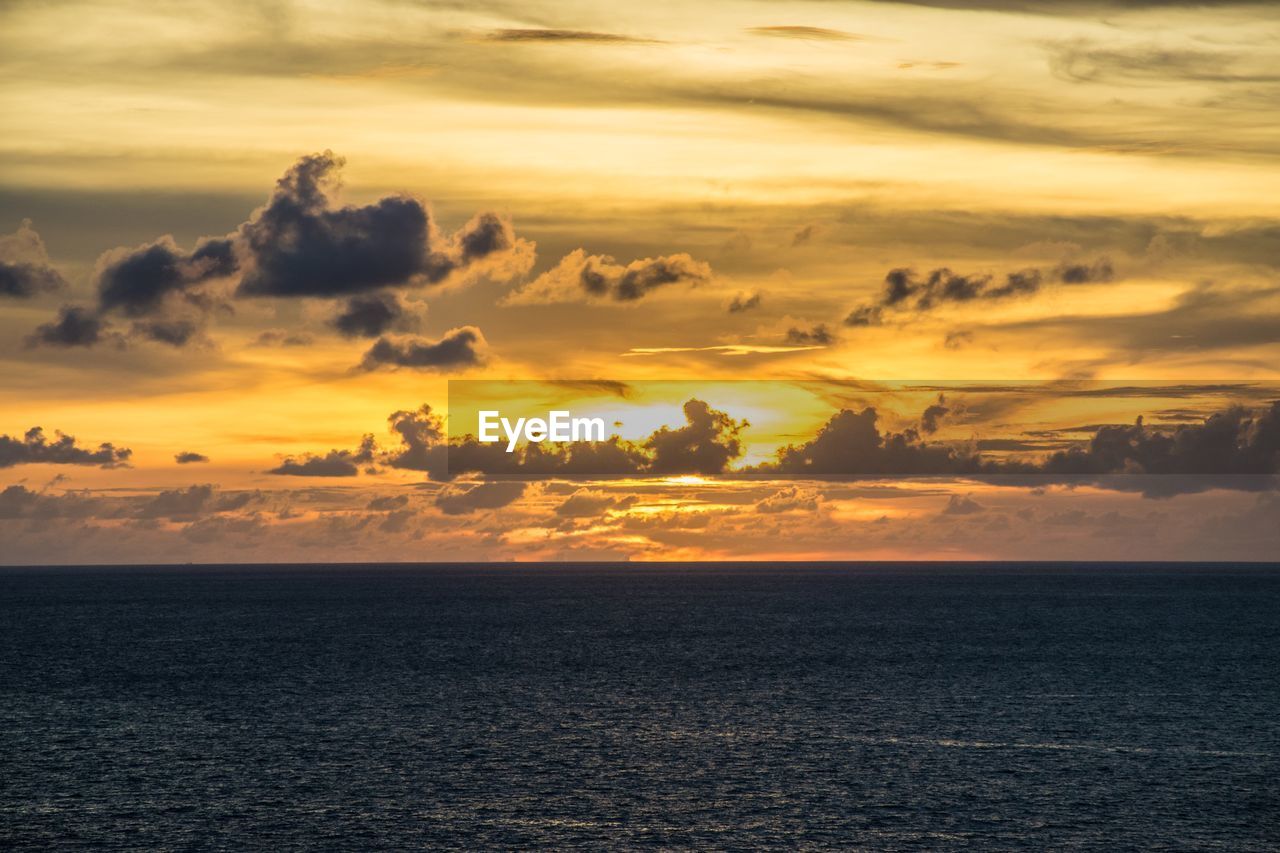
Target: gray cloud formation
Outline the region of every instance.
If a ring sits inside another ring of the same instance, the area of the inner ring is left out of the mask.
[[[118,448],[111,443],[102,443],[95,451],[78,446],[74,437],[57,432],[55,441],[49,442],[40,426],[28,430],[20,440],[5,434],[0,436],[0,469],[23,464],[53,464],[88,465],[109,468],[126,466],[132,454],[129,448]]]
[[[1008,273],[999,282],[990,275],[959,275],[946,268],[937,268],[922,279],[910,268],[895,268],[885,276],[883,293],[877,301],[856,307],[846,317],[845,324],[851,326],[881,325],[889,311],[925,313],[945,303],[962,303],[980,300],[995,301],[1036,294],[1048,280],[1074,285],[1111,281],[1115,274],[1111,262],[1104,258],[1091,264],[1065,263],[1049,271],[1030,268]]]
[[[321,455],[307,453],[299,456],[286,456],[278,467],[270,469],[265,473],[281,475],[318,477],[352,477],[358,474],[362,466],[370,466],[375,462],[376,444],[373,435],[365,435],[357,451],[335,449]]]
[[[182,464],[205,463],[209,462],[209,457],[200,453],[189,451],[183,451],[174,456],[176,464]]]
[[[352,298],[334,322],[343,334],[373,336],[410,319],[403,310],[380,324],[375,312],[404,307],[392,297],[368,295],[389,287],[440,284],[462,270],[509,276],[525,271],[532,260],[532,244],[517,239],[509,223],[492,213],[480,213],[451,236],[440,235],[424,203],[410,196],[389,196],[367,205],[338,206],[334,201],[342,159],[328,151],[300,158],[278,182],[267,203],[228,236],[203,239],[190,251],[183,250],[169,235],[134,249],[115,249],[104,254],[98,262],[96,307],[67,307],[58,321],[39,327],[31,342],[63,346],[90,346],[103,340],[103,318],[115,313],[133,320],[130,335],[181,347],[195,339],[214,309],[229,308],[228,297],[287,297]],[[212,288],[212,282],[237,281],[233,290]]]
[[[66,280],[52,265],[43,242],[38,233],[32,228],[29,220],[24,220],[16,232],[0,236],[0,297],[29,298],[48,292],[64,289],[67,285]]]
[[[446,515],[457,515],[468,514],[483,510],[497,509],[508,505],[519,499],[525,491],[526,484],[521,482],[485,482],[471,486],[450,486],[438,493],[436,499],[436,506]]]
[[[389,331],[415,331],[419,324],[419,317],[397,294],[388,292],[350,297],[331,321],[335,329],[345,337],[377,337]]]
[[[556,266],[531,282],[512,291],[505,300],[506,304],[538,304],[596,299],[627,303],[637,301],[659,289],[678,284],[697,286],[711,280],[711,267],[685,253],[636,260],[624,266],[608,255],[587,255],[584,250],[578,249],[565,256]]]
[[[395,340],[384,337],[379,339],[364,355],[361,366],[365,370],[375,370],[384,366],[434,370],[443,370],[478,365],[483,361],[478,348],[484,344],[484,338],[476,327],[464,326],[449,331],[437,341],[418,338]]]

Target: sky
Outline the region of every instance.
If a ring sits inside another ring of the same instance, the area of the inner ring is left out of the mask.
[[[1280,283],[1280,8],[1271,2],[852,0],[618,4],[594,2],[5,2],[0,7],[0,563],[251,562],[255,561],[895,559],[1269,560],[1280,554]],[[467,443],[473,414],[485,399],[603,411],[623,426],[609,447],[495,458]]]

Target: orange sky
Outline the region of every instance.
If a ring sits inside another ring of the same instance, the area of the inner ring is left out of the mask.
[[[425,405],[446,416],[448,379],[690,380],[690,394],[661,402],[644,428],[681,427],[680,404],[708,380],[1147,381],[1169,384],[1255,383],[1232,395],[1211,388],[1004,416],[973,399],[923,440],[959,443],[1044,429],[1145,421],[1169,432],[1239,403],[1261,418],[1280,357],[1278,86],[1280,13],[1272,4],[1029,2],[741,2],[697,4],[507,3],[8,3],[0,12],[0,360],[0,523],[7,562],[362,559],[1031,558],[1274,557],[1277,541],[1251,532],[1280,518],[1271,491],[1214,487],[1163,497],[1095,486],[1039,489],[960,480],[884,484],[880,493],[800,481],[536,482],[518,491],[441,482],[387,460],[405,448],[387,418]],[[715,405],[753,424],[735,468],[767,462],[782,444],[806,442],[841,407],[877,405],[884,430],[918,429],[929,395],[894,402],[776,391],[771,397]],[[70,434],[90,453],[103,441],[132,452],[111,468],[22,443],[31,427]],[[339,477],[272,473],[287,458],[358,459],[365,434],[378,446]],[[184,451],[209,460],[177,464]]]

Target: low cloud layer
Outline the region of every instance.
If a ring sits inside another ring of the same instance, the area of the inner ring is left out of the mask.
[[[96,450],[79,446],[74,437],[57,431],[55,441],[49,441],[39,426],[29,429],[20,439],[6,435],[0,435],[0,469],[25,464],[89,465],[104,468],[113,468],[127,465],[132,453],[130,449],[116,446],[111,443],[101,443]]]
[[[0,297],[9,297],[23,299],[66,288],[68,283],[52,265],[44,243],[29,221],[23,221],[18,230],[12,234],[0,235]]]

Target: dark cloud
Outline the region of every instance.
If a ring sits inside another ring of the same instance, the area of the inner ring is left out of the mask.
[[[1155,45],[1118,48],[1100,47],[1086,40],[1079,40],[1051,46],[1050,68],[1058,77],[1075,82],[1148,84],[1163,82],[1188,82],[1218,84],[1270,84],[1280,82],[1280,72],[1270,59],[1253,67],[1248,67],[1248,57],[1238,52],[1212,51],[1199,49],[1171,48]]]
[[[310,335],[303,333],[292,333],[282,330],[274,329],[262,332],[254,342],[254,346],[284,346],[288,347],[299,346],[309,346],[315,341]]]
[[[986,509],[969,495],[951,495],[946,506],[943,511],[943,515],[970,515],[983,512]]]
[[[519,499],[525,491],[526,484],[519,482],[487,482],[472,486],[449,486],[436,495],[436,506],[447,515],[469,514],[477,511],[501,508],[510,504]]]
[[[1088,442],[1032,461],[988,460],[972,449],[925,442],[914,429],[882,434],[877,426],[878,414],[871,406],[859,412],[846,409],[833,416],[810,441],[780,449],[776,462],[758,466],[751,474],[806,477],[900,475],[947,476],[1035,475],[1063,482],[1092,482],[1111,489],[1139,491],[1148,496],[1160,497],[1218,487],[1250,490],[1275,488],[1280,470],[1280,400],[1255,413],[1237,406],[1210,415],[1200,423],[1153,429],[1140,418],[1132,426],[1100,426]]]
[[[0,491],[0,520],[70,518],[86,518],[99,515],[106,511],[101,501],[83,494],[71,492],[55,495],[33,491],[17,483]]]
[[[440,370],[468,367],[480,364],[482,360],[477,348],[484,340],[479,330],[471,325],[451,330],[436,342],[420,338],[411,338],[398,341],[381,337],[364,355],[361,366],[365,370],[373,370],[385,366]]]
[[[635,504],[638,498],[634,495],[614,496],[601,492],[580,488],[554,509],[556,515],[567,518],[593,518],[598,517],[609,511],[617,511],[626,509]]]
[[[878,301],[855,308],[844,318],[847,326],[869,326],[881,324],[890,311],[928,312],[945,303],[965,303],[979,300],[994,301],[1036,294],[1048,279],[1071,285],[1111,281],[1115,274],[1111,262],[1104,258],[1091,264],[1065,263],[1050,271],[1029,268],[1008,273],[998,282],[992,275],[960,275],[947,268],[937,268],[921,279],[910,268],[895,268],[885,275],[883,293]]]
[[[108,331],[107,326],[98,314],[81,306],[65,305],[58,312],[57,320],[38,326],[26,340],[27,346],[38,346],[42,345],[60,347],[91,346],[109,339],[118,346],[123,344],[123,338],[117,334]]]
[[[443,423],[427,404],[423,404],[417,411],[400,410],[390,415],[388,419],[390,429],[401,438],[401,448],[386,454],[383,460],[387,465],[396,468],[428,472],[433,479],[444,479],[447,460],[443,445],[444,433]]]
[[[360,471],[361,466],[371,465],[375,460],[377,450],[375,438],[371,435],[365,435],[360,446],[356,451],[335,449],[321,455],[307,453],[300,456],[286,456],[278,467],[270,469],[265,473],[281,475],[320,477],[355,477]]]
[[[458,437],[447,444],[447,465],[436,467],[434,454],[440,452],[429,447],[416,454],[422,467],[430,469],[434,478],[443,468],[447,478],[473,473],[502,476],[537,477],[592,477],[596,478],[691,475],[713,475],[723,473],[730,462],[741,455],[743,448],[739,433],[748,423],[734,419],[701,401],[692,398],[684,404],[685,425],[678,428],[661,427],[642,442],[624,441],[615,436],[601,442],[535,443],[521,446],[513,453],[507,453],[502,443],[480,443],[472,436]]]
[[[1055,340],[1092,341],[1115,350],[1141,353],[1164,352],[1200,352],[1280,343],[1280,289],[1228,290],[1202,284],[1182,294],[1170,308],[1149,312],[1098,316],[1084,315],[1065,315],[986,326],[975,329],[985,337],[1012,334],[1032,334]]]
[[[784,338],[784,344],[798,346],[828,346],[835,342],[835,334],[824,324],[819,324],[807,329],[793,327],[789,328]]]
[[[209,513],[233,512],[243,508],[261,497],[261,493],[254,491],[235,492],[228,494],[221,493],[213,484],[196,484],[183,489],[163,490],[137,507],[134,513],[135,517],[145,519],[187,520]]]
[[[66,288],[68,283],[51,264],[43,242],[38,233],[32,228],[29,220],[24,220],[17,231],[12,234],[0,236],[0,297],[29,298],[45,293]]]
[[[760,306],[762,301],[762,295],[759,292],[741,293],[735,295],[727,308],[729,313],[740,313],[752,310]]]
[[[345,337],[377,337],[391,330],[410,332],[417,329],[419,318],[405,302],[396,294],[390,292],[355,296],[347,300],[337,315],[330,322]]]
[[[540,42],[563,43],[585,42],[606,43],[652,43],[652,40],[635,38],[618,34],[592,31],[542,28],[505,28],[491,31],[485,35],[486,40],[502,42]]]
[[[74,437],[57,432],[55,441],[49,442],[40,427],[33,427],[20,439],[0,434],[0,469],[22,464],[53,464],[90,465],[106,468],[125,467],[133,452],[127,448],[118,448],[110,443],[103,443],[95,450],[79,447]]]
[[[923,413],[921,419],[921,432],[929,434],[936,432],[940,421],[945,416],[951,411],[945,404],[945,395],[939,394],[937,402],[927,407]]]
[[[697,286],[710,280],[712,273],[709,265],[694,259],[686,253],[636,260],[625,266],[619,264],[613,257],[604,255],[587,255],[584,250],[578,249],[565,256],[556,266],[528,284],[513,291],[506,300],[507,304],[532,304],[571,301],[583,299],[609,299],[619,302],[635,302],[659,289],[678,284]]]
[[[805,40],[821,40],[840,41],[861,40],[866,37],[845,31],[820,27],[797,25],[773,25],[747,28],[746,32],[754,35]]]
[[[239,229],[251,262],[238,287],[240,295],[263,296],[339,296],[408,283],[412,280],[439,281],[453,270],[453,262],[430,245],[430,217],[423,203],[408,197],[386,197],[370,205],[333,208],[332,195],[343,160],[329,151],[301,158],[278,182],[270,201]]]
[[[392,496],[380,496],[372,498],[365,508],[370,511],[381,512],[387,512],[400,509],[407,505],[409,499],[408,495],[401,494]]]
[[[334,322],[344,334],[374,336],[389,328],[410,327],[412,318],[393,297],[364,295],[389,287],[440,283],[464,269],[509,277],[525,271],[532,260],[532,244],[517,239],[509,223],[492,213],[480,213],[450,237],[440,235],[422,201],[406,196],[391,196],[363,206],[339,206],[333,201],[343,160],[329,151],[300,158],[278,182],[268,202],[229,236],[203,239],[190,252],[179,247],[170,235],[133,249],[118,248],[102,255],[97,268],[97,305],[41,327],[31,341],[56,345],[92,345],[102,340],[89,321],[117,313],[134,320],[132,336],[180,347],[195,341],[214,310],[230,308],[229,297],[353,297]],[[380,323],[375,315],[379,309],[396,311],[396,316]],[[233,292],[215,283],[239,278]]]
[[[189,451],[184,451],[175,455],[175,463],[180,464],[205,463],[209,462],[209,457],[200,453]]]
[[[653,433],[643,446],[653,455],[647,470],[656,476],[691,474],[710,475],[722,473],[730,462],[742,454],[742,447],[739,437],[740,430],[749,425],[744,421],[736,421],[724,412],[713,409],[704,401],[692,399],[684,403],[683,410],[687,422],[685,426],[677,429],[661,428]]]
[[[167,298],[175,294],[191,296],[190,289],[207,281],[234,275],[238,267],[231,239],[221,238],[204,240],[190,254],[179,248],[171,236],[166,235],[155,242],[132,250],[117,249],[103,255],[99,262],[97,284],[100,312],[118,311],[129,317],[140,317],[152,314],[161,308]],[[194,295],[191,301],[198,304],[203,300]]]

